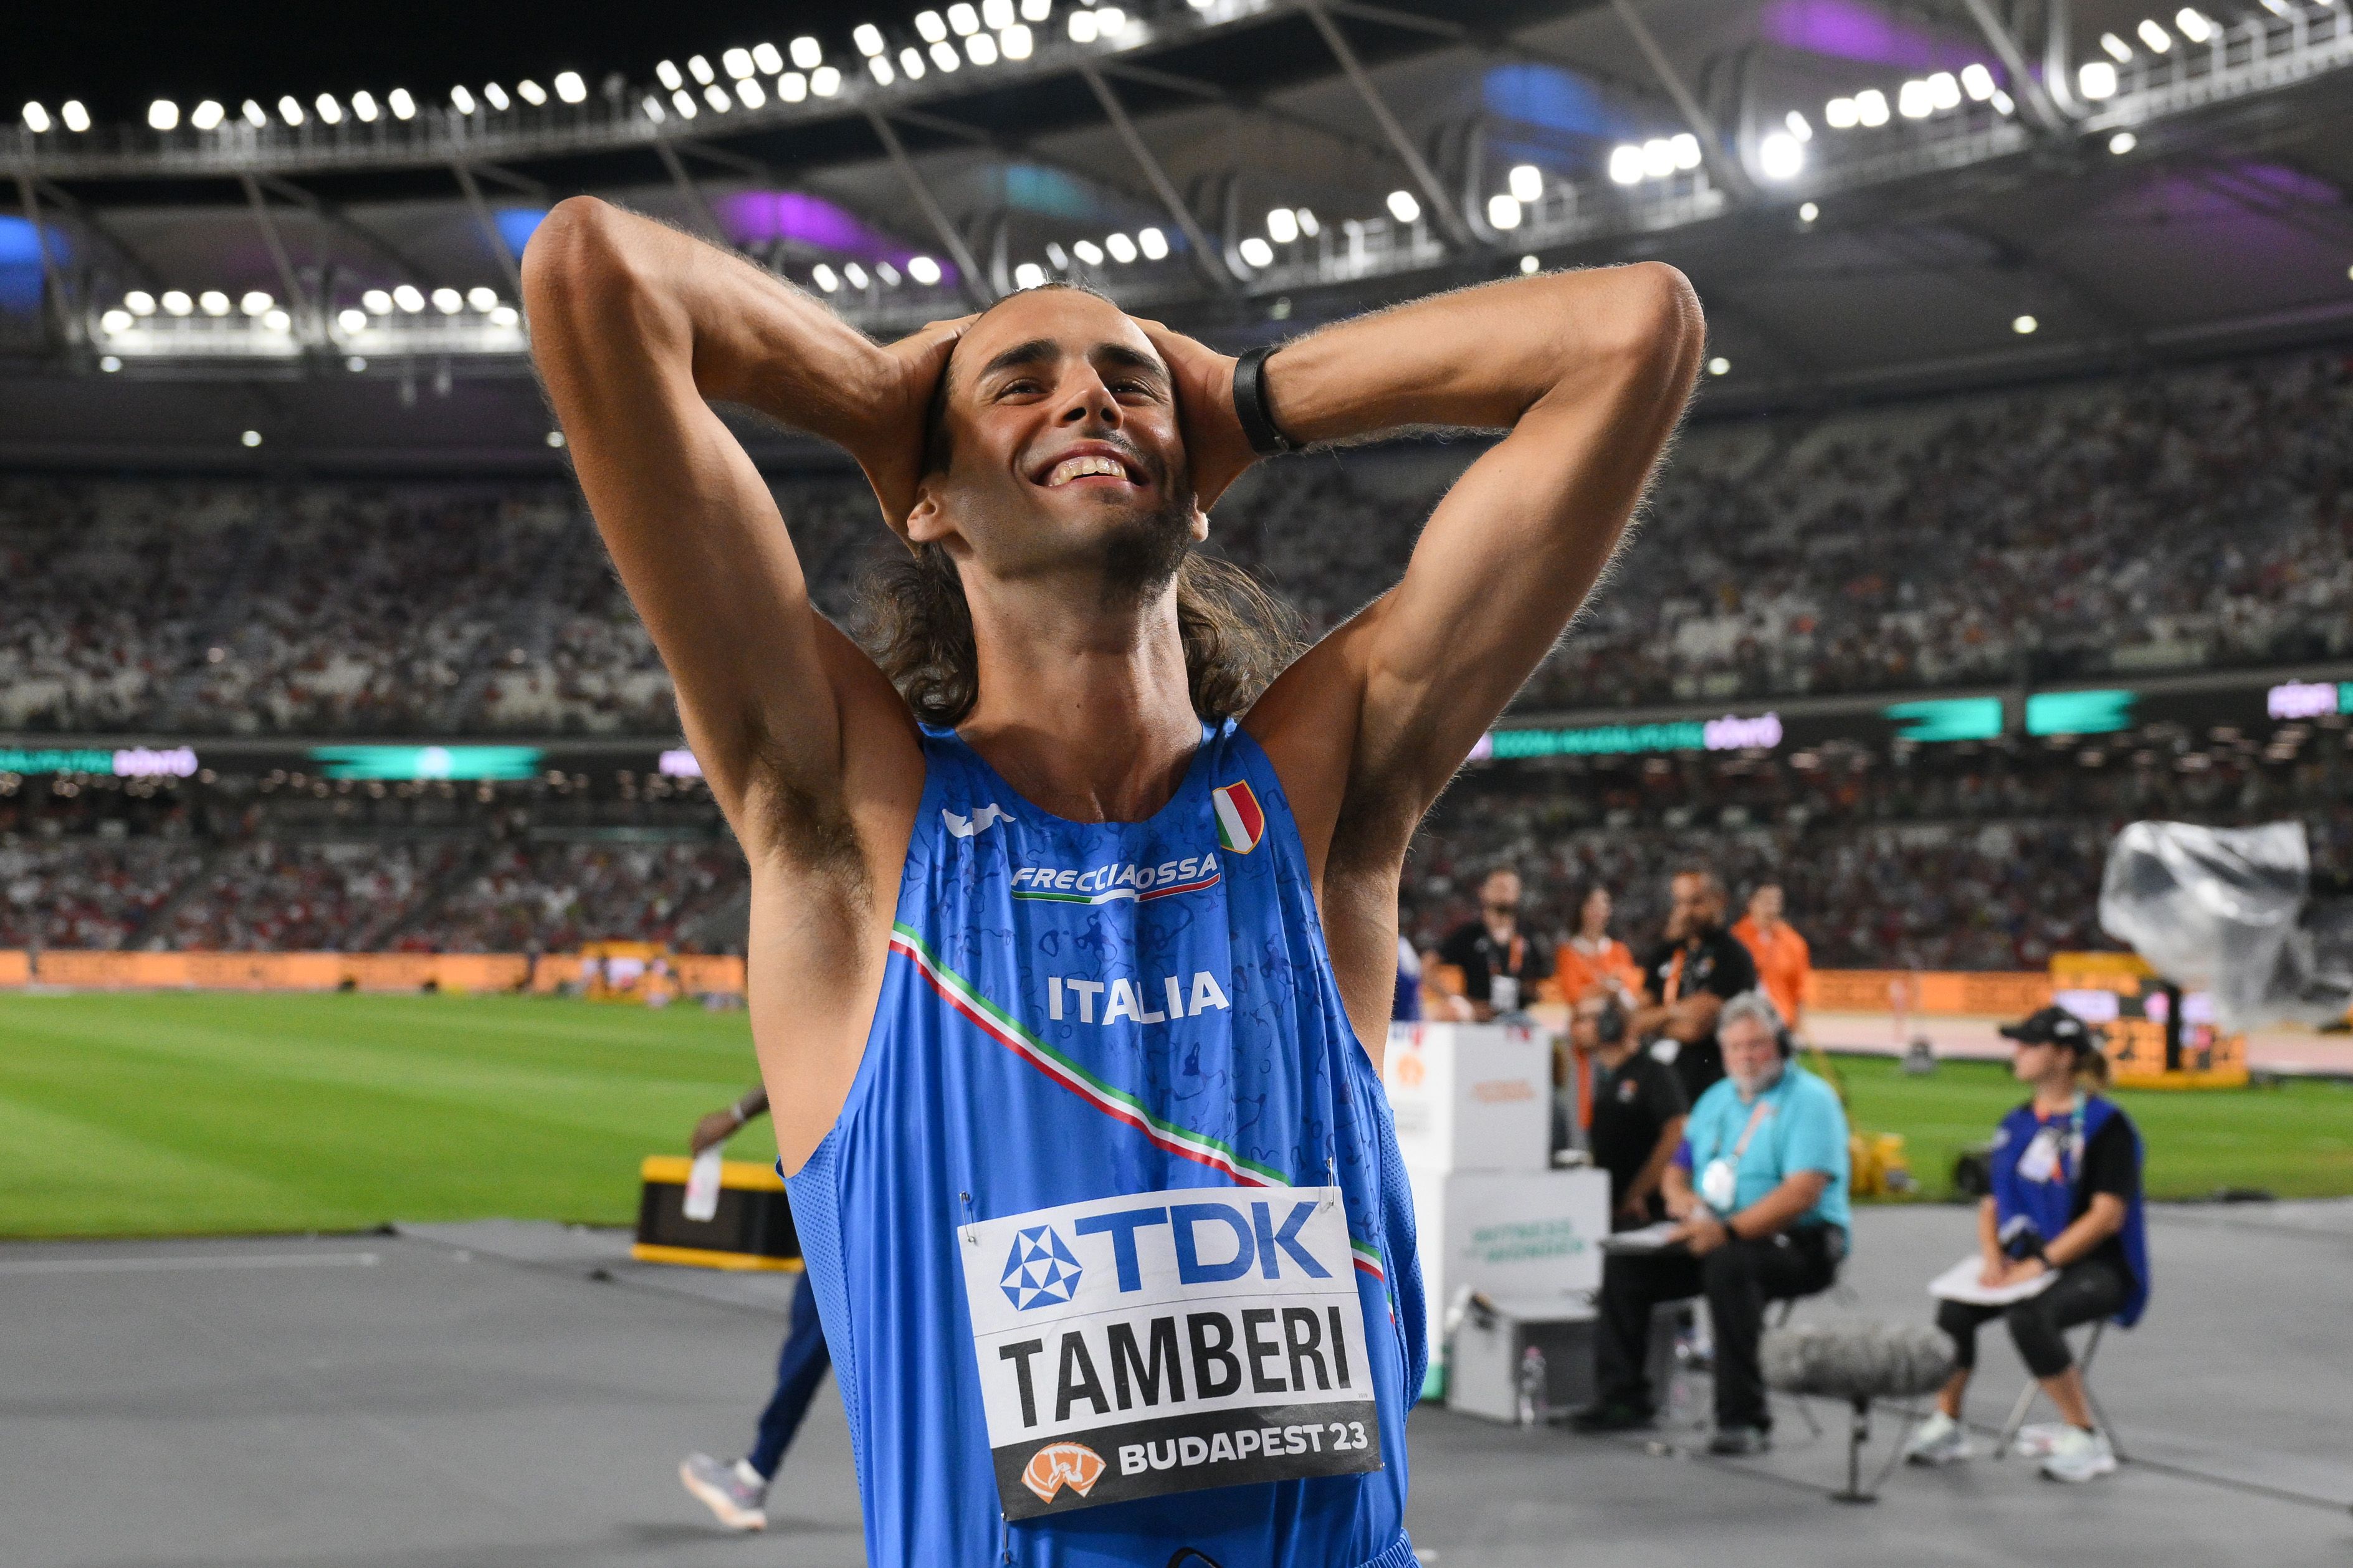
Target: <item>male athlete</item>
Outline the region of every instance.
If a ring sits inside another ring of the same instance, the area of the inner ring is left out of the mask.
[[[523,261],[536,358],[605,542],[673,678],[686,735],[752,866],[752,1018],[792,1199],[855,1442],[871,1563],[885,1565],[1220,1563],[1225,1568],[1407,1568],[1405,1416],[1421,1382],[1424,1334],[1410,1204],[1377,1072],[1394,980],[1398,884],[1409,835],[1467,752],[1561,633],[1609,560],[1691,390],[1703,333],[1689,286],[1663,265],[1514,279],[1351,321],[1239,363],[1076,288],[1033,289],[881,348],[773,276],[653,223],[582,197],[552,212]],[[1262,599],[1205,555],[1208,506],[1258,455],[1416,426],[1504,429],[1430,517],[1401,582],[1281,671]],[[787,523],[709,403],[732,400],[841,446],[860,463],[908,556],[887,578],[871,655],[813,609]]]

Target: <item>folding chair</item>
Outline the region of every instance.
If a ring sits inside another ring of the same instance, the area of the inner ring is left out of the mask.
[[[2106,1434],[2112,1451],[2120,1462],[2127,1458],[2114,1426],[2091,1387],[2090,1374],[2109,1319],[2094,1320],[2076,1363],[2083,1380],[2086,1402],[2101,1431]],[[1996,1459],[2008,1456],[2041,1389],[2040,1381],[2030,1376],[2015,1400],[1992,1453]]]

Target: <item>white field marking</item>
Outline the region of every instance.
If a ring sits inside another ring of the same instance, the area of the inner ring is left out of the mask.
[[[216,1258],[188,1257],[68,1259],[0,1259],[0,1276],[188,1271],[221,1271],[239,1269],[331,1267],[375,1267],[380,1261],[379,1255],[370,1252],[354,1253],[245,1255]]]

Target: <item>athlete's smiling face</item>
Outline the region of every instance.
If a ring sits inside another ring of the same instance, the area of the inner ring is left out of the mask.
[[[1005,580],[1093,564],[1113,593],[1151,594],[1166,584],[1187,549],[1208,532],[1191,486],[1169,370],[1138,325],[1107,300],[1075,289],[1044,289],[1014,295],[982,316],[955,344],[935,406],[926,474],[907,526],[912,541],[941,542],[963,566]]]

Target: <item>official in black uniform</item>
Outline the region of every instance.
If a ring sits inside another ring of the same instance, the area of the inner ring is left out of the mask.
[[[1725,1000],[1757,987],[1757,975],[1752,954],[1725,927],[1726,892],[1714,872],[1694,867],[1676,873],[1671,880],[1672,906],[1662,942],[1648,954],[1642,965],[1645,1003],[1631,1018],[1633,1035],[1646,1042],[1659,1042],[1691,1103],[1725,1075],[1715,1024]]]
[[[1630,1032],[1629,1015],[1614,996],[1592,995],[1577,1005],[1570,1029],[1572,1047],[1588,1055],[1591,1087],[1588,1141],[1593,1163],[1611,1178],[1612,1229],[1634,1228],[1667,1218],[1660,1191],[1665,1171],[1683,1138],[1689,1106],[1675,1073],[1641,1048]]]

